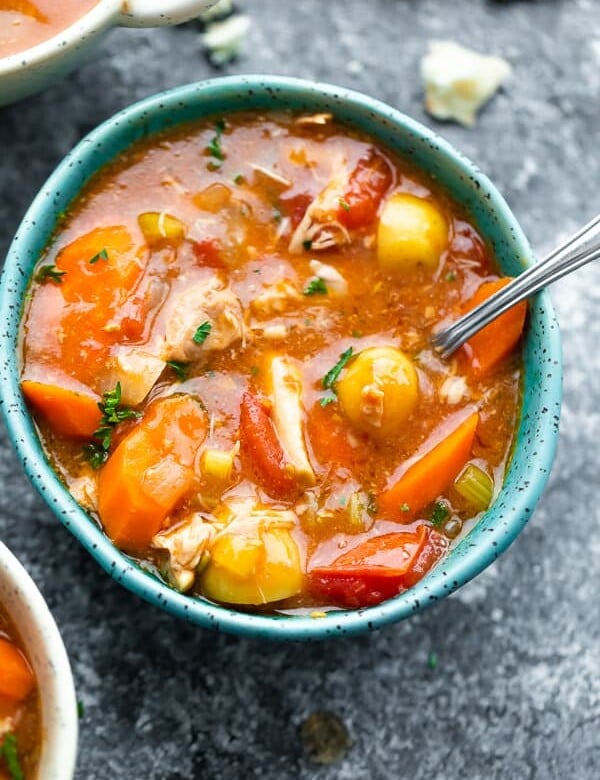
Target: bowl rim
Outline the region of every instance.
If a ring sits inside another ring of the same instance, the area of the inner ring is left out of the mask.
[[[11,598],[19,606],[19,614],[27,619],[29,632],[32,636],[29,642],[24,641],[26,651],[37,677],[42,705],[42,725],[43,737],[39,768],[44,771],[44,780],[68,780],[73,777],[76,762],[78,735],[78,720],[76,696],[71,668],[65,647],[56,623],[39,589],[23,565],[4,543],[0,541],[0,594],[10,590]],[[34,653],[31,640],[35,641],[36,649],[43,648],[43,661]],[[23,628],[9,610],[18,633]]]
[[[405,618],[444,597],[480,573],[511,544],[526,523],[546,483],[556,448],[562,388],[562,366],[560,338],[548,292],[541,292],[534,301],[547,336],[546,348],[558,371],[539,377],[550,402],[558,414],[543,417],[536,428],[542,451],[537,454],[535,476],[512,494],[506,521],[489,530],[484,544],[467,544],[461,556],[454,559],[451,571],[428,586],[429,574],[410,590],[374,607],[331,612],[323,620],[307,616],[258,615],[242,612],[174,591],[120,553],[71,496],[47,463],[20,394],[15,345],[18,321],[0,330],[0,403],[11,438],[30,479],[51,508],[109,575],[142,598],[189,622],[235,634],[287,640],[306,640],[361,633]],[[534,262],[531,249],[515,217],[494,185],[473,163],[430,129],[377,99],[346,88],[294,78],[261,74],[226,77],[184,85],[146,98],[118,112],[95,129],[72,150],[50,176],[28,210],[10,248],[0,284],[0,321],[10,323],[11,308],[20,308],[19,287],[26,285],[18,257],[27,257],[28,226],[33,227],[61,189],[71,168],[91,158],[94,147],[107,142],[128,122],[147,125],[149,118],[191,102],[196,106],[216,90],[235,97],[241,89],[250,94],[277,92],[309,102],[324,98],[358,111],[366,111],[426,143],[476,185],[479,192],[492,202],[494,213],[519,245],[525,266]],[[69,202],[76,198],[82,187],[78,188]],[[95,165],[91,174],[103,166]]]
[[[30,69],[58,56],[66,56],[73,46],[85,44],[86,40],[91,39],[105,28],[114,26],[118,22],[119,0],[97,0],[96,4],[68,25],[51,36],[30,47],[5,56],[0,57],[0,78],[19,71]]]

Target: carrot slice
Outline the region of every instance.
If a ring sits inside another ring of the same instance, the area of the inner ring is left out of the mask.
[[[316,457],[322,465],[339,464],[349,467],[365,458],[365,447],[352,447],[348,435],[349,429],[346,421],[342,419],[338,411],[334,408],[335,404],[323,407],[318,403],[312,407],[307,417],[307,426],[308,438]]]
[[[393,484],[380,494],[378,501],[381,512],[392,519],[407,522],[413,519],[418,512],[444,492],[457,476],[469,457],[479,418],[478,412],[470,411],[465,419],[465,411],[461,410],[447,419],[441,428],[441,438],[439,428],[431,435],[414,457],[404,464],[403,471]]]
[[[4,697],[12,701],[19,702],[25,699],[31,692],[35,685],[35,679],[29,664],[21,652],[13,643],[6,639],[0,637],[0,697]]]
[[[464,346],[464,354],[468,356],[473,374],[478,377],[486,373],[496,365],[509,354],[518,342],[523,330],[527,309],[527,301],[521,301],[469,339]],[[464,308],[464,314],[480,304],[511,281],[511,278],[504,278],[485,283],[479,287],[477,291]]]
[[[206,412],[192,396],[178,395],[157,400],[148,408],[142,421],[122,439],[100,472],[98,487],[98,510],[104,529],[116,546],[128,552],[139,552],[147,548],[155,534],[160,530],[169,514],[194,485],[196,478],[194,464],[197,453],[207,434]]]
[[[100,397],[85,388],[75,389],[44,382],[25,379],[21,381],[21,388],[26,399],[47,421],[54,431],[58,433],[79,438],[90,438],[100,425],[101,414],[98,405]]]

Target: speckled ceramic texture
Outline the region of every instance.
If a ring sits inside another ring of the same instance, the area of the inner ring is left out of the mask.
[[[0,59],[0,106],[11,103],[40,91],[75,68],[89,57],[95,44],[105,32],[116,25],[143,27],[178,24],[193,18],[206,8],[214,4],[215,0],[162,0],[158,3],[150,3],[146,0],[98,0],[97,4],[87,13],[59,33],[29,49]]]
[[[453,197],[470,211],[480,230],[493,246],[501,270],[514,275],[533,262],[532,252],[516,220],[491,182],[469,161],[428,129],[388,106],[355,92],[328,85],[278,77],[247,76],[221,79],[184,86],[144,100],[119,113],[88,135],[63,161],[40,192],[25,217],[10,249],[1,283],[1,402],[8,429],[27,473],[54,512],[109,574],[129,589],[176,616],[196,624],[235,633],[279,639],[317,639],[363,632],[403,619],[448,595],[490,565],[512,542],[527,522],[547,481],[557,442],[561,397],[561,356],[558,326],[548,297],[544,292],[531,301],[524,350],[523,400],[515,450],[503,487],[493,506],[444,560],[411,590],[373,608],[331,612],[324,618],[269,616],[246,614],[173,591],[118,551],[63,487],[46,460],[20,392],[17,342],[21,305],[31,271],[52,234],[59,214],[67,209],[91,175],[135,141],[183,122],[243,109],[289,109],[312,112],[333,112],[338,118],[364,130],[435,177]]]
[[[40,592],[23,567],[4,544],[0,542],[0,603],[9,615],[25,646],[28,658],[34,670],[40,690],[43,738],[37,780],[70,780],[74,774],[77,747],[78,719],[74,686],[68,658],[57,627]]]

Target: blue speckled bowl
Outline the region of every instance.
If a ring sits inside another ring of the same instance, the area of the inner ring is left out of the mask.
[[[526,523],[547,481],[557,441],[561,396],[561,356],[558,326],[548,297],[544,292],[532,300],[525,344],[523,400],[516,447],[504,485],[494,505],[451,553],[410,591],[380,605],[366,609],[330,612],[325,618],[250,615],[175,592],[120,553],[68,493],[47,462],[19,389],[18,330],[22,301],[33,266],[53,233],[59,214],[67,209],[91,175],[138,139],[189,120],[240,109],[291,109],[314,112],[330,111],[344,121],[354,124],[418,165],[441,182],[452,196],[472,213],[479,229],[494,247],[499,264],[506,274],[517,274],[534,261],[531,250],[511,211],[493,185],[474,165],[428,129],[386,105],[358,93],[326,85],[278,77],[246,76],[226,78],[185,86],[151,97],[117,114],[85,138],[61,163],[37,196],[22,223],[10,249],[1,282],[1,402],[8,429],[28,475],[56,515],[113,578],[143,598],[192,623],[235,633],[278,639],[316,639],[367,631],[405,618],[444,597],[481,572],[507,548]]]

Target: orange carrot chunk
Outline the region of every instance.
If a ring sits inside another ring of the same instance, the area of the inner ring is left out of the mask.
[[[99,481],[98,510],[104,529],[116,546],[127,552],[139,552],[147,548],[155,534],[160,530],[169,514],[192,488],[196,478],[194,464],[197,453],[207,434],[206,412],[192,396],[178,395],[156,400],[147,410],[141,422],[122,439],[100,472]]]
[[[18,648],[7,639],[0,638],[0,696],[15,702],[23,701],[31,692],[35,685],[35,679],[28,662]]]
[[[523,330],[527,309],[527,301],[521,301],[469,339],[463,349],[470,362],[472,371],[475,376],[480,376],[486,373],[509,354],[518,342]],[[477,291],[464,308],[464,314],[480,304],[511,281],[511,278],[504,278],[485,283],[479,287]]]
[[[450,417],[426,441],[414,457],[406,463],[400,476],[379,496],[378,505],[384,515],[395,520],[407,522],[413,519],[415,515],[444,492],[452,483],[468,459],[471,452],[473,441],[479,418],[478,412],[470,411],[465,418],[465,410],[461,410]]]
[[[45,418],[53,430],[60,434],[81,438],[90,438],[99,426],[101,415],[98,405],[100,397],[88,390],[83,386],[79,389],[73,389],[49,383],[26,379],[21,381],[21,388],[25,397],[32,407]]]

